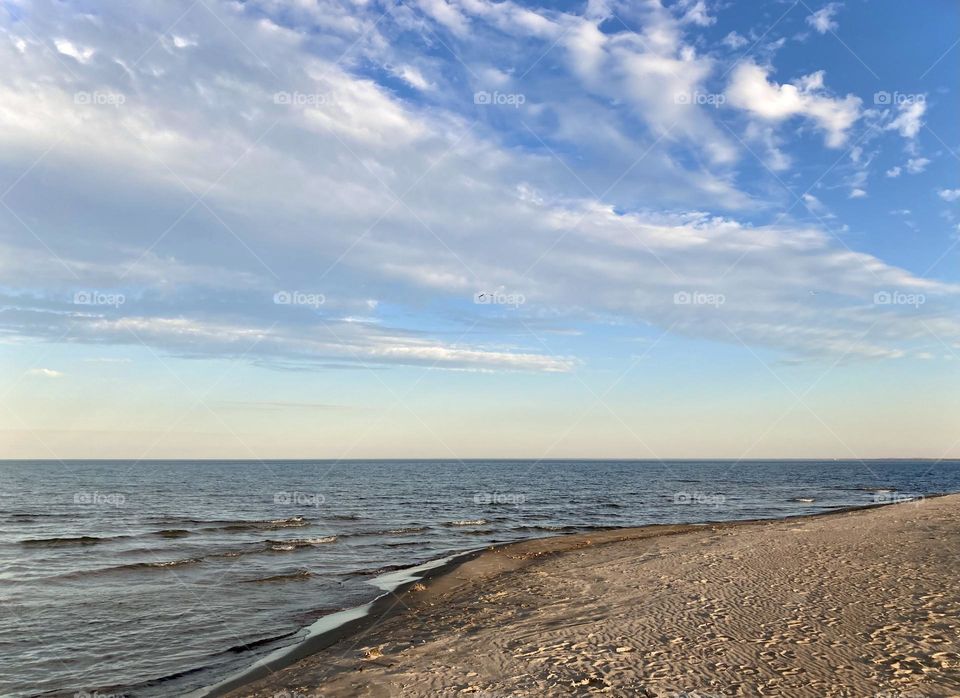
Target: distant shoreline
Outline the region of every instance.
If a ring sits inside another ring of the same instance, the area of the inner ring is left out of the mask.
[[[353,462],[404,463],[424,462],[429,463],[481,463],[485,462],[502,463],[516,462],[521,463],[617,463],[738,463],[805,462],[870,463],[893,462],[960,463],[960,458],[924,457],[903,456],[858,458],[852,457],[792,457],[746,458],[724,457],[698,458],[692,457],[643,458],[627,457],[623,458],[607,457],[594,458],[582,457],[561,458],[509,457],[499,457],[487,458],[476,456],[461,458],[452,457],[356,458],[307,457],[297,458],[140,458],[133,456],[124,458],[0,458],[0,463],[50,463],[54,464],[77,463],[238,463],[345,463]]]
[[[731,533],[738,529],[750,530],[769,526],[831,519],[845,515],[856,515],[870,510],[918,506],[915,501],[896,505],[882,503],[840,508],[826,512],[777,518],[690,524],[658,524],[639,527],[617,528],[596,532],[546,536],[462,553],[401,586],[370,604],[367,613],[348,621],[327,633],[314,637],[291,648],[279,660],[250,668],[240,675],[191,695],[208,696],[272,695],[281,689],[290,687],[299,667],[319,662],[321,656],[336,652],[344,645],[369,644],[382,639],[376,627],[387,620],[403,625],[404,609],[430,609],[445,603],[451,594],[469,594],[468,588],[496,579],[502,580],[512,573],[519,573],[534,564],[552,558],[560,563],[571,554],[585,550],[594,551],[611,546],[636,544],[707,531]],[[960,500],[960,495],[935,494],[916,500],[923,502],[944,498]],[[325,681],[312,687],[326,690]],[[450,628],[440,628],[439,633],[448,632]]]

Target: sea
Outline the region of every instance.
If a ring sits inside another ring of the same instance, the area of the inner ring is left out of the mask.
[[[558,460],[180,461],[0,461],[0,696],[202,696],[215,684],[239,675],[266,656],[274,656],[363,609],[397,582],[448,557],[499,543],[569,533],[653,524],[698,523],[806,515],[854,506],[897,503],[960,490],[960,460],[617,461]]]

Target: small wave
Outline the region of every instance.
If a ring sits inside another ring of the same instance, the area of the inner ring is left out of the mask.
[[[187,558],[178,560],[147,562],[142,562],[110,567],[87,570],[81,570],[63,575],[61,576],[65,578],[81,577],[130,571],[144,570],[149,569],[163,569],[181,567],[202,562],[204,558]]]
[[[302,516],[296,516],[285,519],[244,521],[237,521],[211,530],[237,531],[258,530],[270,530],[286,528],[293,528],[306,526],[310,524],[310,520]]]
[[[301,515],[280,519],[264,520],[222,519],[198,519],[181,517],[161,516],[146,517],[151,521],[174,528],[181,528],[185,526],[198,527],[198,531],[224,531],[267,530],[281,528],[308,526],[311,522],[309,518]]]
[[[351,537],[365,537],[382,536],[405,535],[427,531],[429,527],[423,526],[409,526],[407,527],[400,527],[393,529],[386,529],[352,532],[345,534]]]
[[[409,568],[409,564],[395,564],[375,568],[356,570],[346,573],[346,576],[354,577],[361,576],[376,576],[395,571]],[[410,545],[408,544],[399,544],[402,545]]]
[[[277,641],[297,634],[299,630],[294,631],[275,636],[265,638],[234,646],[233,646],[217,654],[244,653],[256,648],[273,643]],[[284,695],[282,692],[276,695]]]
[[[357,514],[335,514],[333,515],[324,516],[323,518],[327,520],[344,520],[349,521],[362,519],[363,517]]]
[[[488,523],[488,519],[477,519],[473,520],[461,520],[445,522],[444,525],[450,527],[457,527],[472,526],[483,525]]]
[[[184,529],[164,529],[162,530],[156,531],[151,535],[159,536],[165,538],[179,538],[191,535],[191,531]]]
[[[543,524],[541,525],[525,525],[512,528],[513,531],[545,531],[555,533],[566,533],[596,531],[609,530],[616,527],[611,526],[593,525],[588,524],[582,525],[557,525]]]
[[[542,524],[544,525],[526,525],[514,527],[512,530],[517,531],[544,531],[556,533],[559,532],[572,532],[578,530],[576,526]]]
[[[858,487],[837,487],[833,488],[842,491],[864,492],[876,494],[883,493],[889,493],[898,491],[894,488]]]
[[[427,530],[427,526],[413,526],[409,527],[403,527],[395,529],[386,530],[386,534],[393,535],[401,535],[411,533],[417,533],[422,532]]]
[[[812,503],[816,501],[813,497],[798,497],[791,500],[791,501],[801,503]]]
[[[80,570],[61,575],[64,578],[84,577],[88,576],[123,572],[137,570],[178,567],[196,564],[209,560],[215,560],[227,558],[237,558],[242,556],[267,554],[273,552],[286,552],[333,543],[337,541],[337,536],[279,540],[266,540],[238,549],[215,552],[210,552],[201,556],[176,560],[152,562],[139,562],[103,568]],[[141,553],[150,551],[144,549]]]
[[[77,545],[93,545],[110,539],[92,536],[79,536],[75,537],[60,537],[36,539],[28,539],[20,541],[22,545],[30,547],[53,547]]]
[[[307,579],[313,576],[308,570],[300,570],[294,573],[275,575],[267,577],[254,579],[242,580],[242,583],[269,583],[290,581]]]
[[[328,536],[324,537],[299,539],[279,540],[268,541],[270,549],[276,551],[289,551],[301,548],[330,544],[337,541],[337,536]]]
[[[295,527],[304,526],[309,524],[309,520],[302,516],[296,516],[288,518],[271,520],[267,522],[269,525],[277,527]]]
[[[195,564],[202,562],[204,558],[188,558],[179,560],[145,563],[135,563],[132,565],[126,566],[131,568],[140,567],[154,567],[161,568],[178,567]]]

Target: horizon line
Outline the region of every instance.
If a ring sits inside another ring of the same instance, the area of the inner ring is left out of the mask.
[[[625,462],[648,463],[677,462],[764,462],[773,461],[806,462],[820,461],[839,462],[918,461],[935,462],[960,461],[960,457],[910,457],[898,456],[861,458],[857,457],[783,457],[749,458],[717,457],[669,457],[663,458],[569,457],[536,458],[528,457],[463,457],[375,457],[327,458],[303,457],[285,458],[191,458],[187,457],[161,458],[0,458],[0,463],[19,462],[57,463],[80,462],[141,462],[145,463],[166,462],[202,462],[268,463],[299,462],[368,462],[372,461],[393,462],[514,462]]]

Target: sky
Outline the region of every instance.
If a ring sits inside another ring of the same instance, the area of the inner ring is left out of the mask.
[[[507,0],[174,0],[158,3],[5,0],[0,6],[0,445],[2,458],[793,458],[960,457],[960,302],[960,6],[951,0],[895,1],[594,0],[545,4]]]

